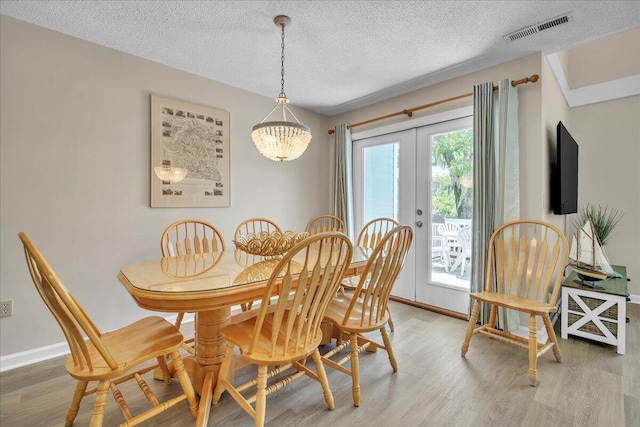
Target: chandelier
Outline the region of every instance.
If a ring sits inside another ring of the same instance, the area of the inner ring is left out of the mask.
[[[291,23],[291,17],[280,15],[274,18],[275,24],[281,26],[281,90],[276,100],[276,104],[260,122],[254,126],[251,136],[258,150],[266,157],[275,161],[288,161],[296,159],[304,153],[312,137],[309,127],[300,122],[287,105],[289,101],[284,92],[284,57],[285,35],[285,26]],[[277,110],[277,121],[265,121]],[[295,122],[287,120],[287,112],[292,116]]]

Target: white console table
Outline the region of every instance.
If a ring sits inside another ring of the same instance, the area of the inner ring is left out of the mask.
[[[594,289],[575,282],[578,278],[576,273],[572,272],[563,282],[562,289],[561,326],[561,337],[566,340],[570,334],[616,346],[618,354],[625,354],[626,300],[628,292],[627,287],[626,266],[613,266],[614,270],[620,273],[623,277],[594,282],[604,289]]]

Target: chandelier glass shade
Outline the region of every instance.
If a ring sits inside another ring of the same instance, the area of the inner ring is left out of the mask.
[[[158,166],[154,167],[154,171],[157,177],[163,181],[170,182],[179,182],[183,180],[186,176],[189,170],[185,168],[179,168],[166,165],[164,166]]]
[[[302,155],[308,146],[312,137],[309,127],[300,122],[287,105],[289,101],[284,92],[284,27],[292,21],[289,17],[280,15],[274,18],[274,22],[282,28],[281,75],[281,91],[276,100],[276,104],[262,120],[262,121],[253,127],[251,136],[257,149],[266,157],[275,161],[288,161],[296,159]],[[274,112],[279,120],[267,121]],[[296,121],[290,121],[286,118],[288,113]]]

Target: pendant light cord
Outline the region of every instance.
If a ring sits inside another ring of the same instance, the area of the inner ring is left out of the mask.
[[[284,92],[284,59],[285,37],[285,25],[283,22],[281,25],[281,91],[279,95],[279,97],[283,98],[287,98]]]

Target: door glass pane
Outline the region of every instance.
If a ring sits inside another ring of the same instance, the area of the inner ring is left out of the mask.
[[[473,165],[472,160],[473,138],[472,129],[464,129],[436,135],[431,137],[431,159],[432,163],[431,190],[432,225],[432,281],[440,283],[468,288],[470,276],[471,246],[470,236],[473,201]],[[469,230],[460,231],[465,228]]]
[[[398,220],[398,184],[399,164],[398,160],[399,156],[399,145],[397,142],[364,148],[364,165],[363,178],[364,176],[363,225],[375,218],[382,217],[386,217]]]

